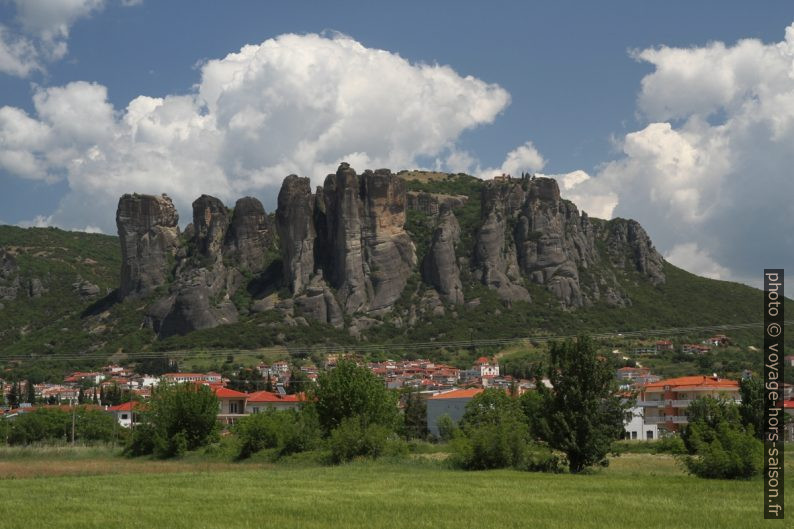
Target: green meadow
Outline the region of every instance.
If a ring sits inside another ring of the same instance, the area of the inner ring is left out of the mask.
[[[335,527],[366,528],[579,528],[629,527],[656,528],[745,528],[771,526],[762,517],[762,481],[705,480],[686,475],[671,456],[628,452],[612,459],[610,466],[582,475],[532,473],[509,470],[469,472],[448,469],[441,454],[417,454],[396,460],[360,461],[340,466],[324,466],[296,460],[274,464],[259,461],[236,463],[197,459],[169,461],[134,460],[117,457],[109,451],[30,450],[0,452],[0,525],[3,529],[66,528],[265,528],[296,529]],[[794,460],[788,463],[788,498],[794,497]]]

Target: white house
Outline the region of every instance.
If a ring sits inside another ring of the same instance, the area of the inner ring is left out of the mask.
[[[120,426],[127,428],[131,427],[134,422],[138,422],[137,416],[140,409],[140,403],[134,401],[131,401],[114,406],[107,407],[107,411],[111,413],[117,421]]]
[[[646,424],[644,420],[643,408],[637,406],[629,409],[626,413],[626,417],[624,420],[624,427],[627,439],[636,440],[657,440],[659,437],[658,424]]]

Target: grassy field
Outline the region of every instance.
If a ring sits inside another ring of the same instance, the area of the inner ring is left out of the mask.
[[[556,475],[510,471],[468,472],[449,470],[433,456],[418,456],[407,461],[360,462],[334,467],[299,464],[232,463],[183,461],[164,462],[119,459],[107,451],[0,451],[0,528],[114,528],[265,528],[373,527],[482,528],[498,527],[567,528],[635,527],[652,528],[745,528],[762,526],[762,481],[741,482],[702,480],[684,474],[671,456],[633,453],[614,458],[610,466],[587,475]],[[788,473],[794,480],[794,467],[789,460]],[[786,487],[790,498],[794,491]]]

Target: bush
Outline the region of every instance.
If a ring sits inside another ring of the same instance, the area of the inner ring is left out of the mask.
[[[525,424],[509,421],[505,421],[497,424],[486,424],[466,428],[452,440],[451,447],[453,452],[451,461],[454,466],[469,470],[478,470],[502,468],[523,468],[527,460],[528,448],[528,433]]]
[[[713,439],[709,441],[702,441],[697,431],[693,433],[691,442],[697,447],[697,454],[693,456],[684,456],[684,462],[689,472],[703,478],[734,479],[748,479],[761,472],[763,465],[763,446],[760,440],[754,437],[752,428],[745,430],[724,420],[715,427]]]
[[[239,458],[246,458],[263,449],[274,449],[277,457],[305,451],[315,448],[319,440],[320,434],[316,416],[312,408],[308,407],[300,411],[292,410],[281,411],[271,410],[249,416],[241,420],[237,425],[235,430],[240,440]]]
[[[525,467],[527,471],[561,473],[565,472],[567,465],[567,461],[564,455],[556,453],[548,447],[530,442],[527,449]]]
[[[678,455],[686,453],[686,448],[682,438],[678,435],[668,435],[660,438],[654,445],[653,450],[655,454],[664,453],[668,453]]]
[[[153,454],[155,450],[155,443],[156,431],[154,425],[146,422],[142,422],[135,425],[132,431],[127,444],[124,448],[123,453],[129,456],[136,457],[144,455]]]
[[[458,431],[458,427],[452,419],[448,414],[444,414],[439,418],[437,422],[437,426],[439,433],[439,439],[444,442],[450,442],[454,437],[456,432]]]
[[[361,417],[356,416],[344,418],[339,426],[332,431],[329,440],[330,456],[332,463],[338,463],[350,461],[357,457],[366,457],[377,458],[382,455],[387,448],[387,444],[392,433],[390,429],[380,424],[371,424],[365,425]]]

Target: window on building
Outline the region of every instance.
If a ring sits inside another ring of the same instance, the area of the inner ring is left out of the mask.
[[[636,439],[638,438],[638,434],[637,431],[632,431],[631,434],[631,439]]]
[[[239,402],[230,402],[229,405],[229,413],[233,414],[237,414],[240,413],[239,406]]]
[[[124,413],[125,414],[121,414],[121,419],[123,420],[127,420],[128,418],[128,414]]]
[[[654,438],[653,431],[651,430],[647,430],[646,433],[646,439],[649,440],[653,440]]]

